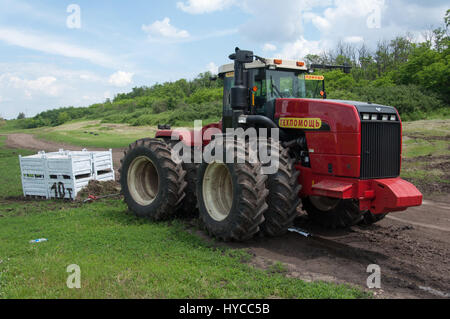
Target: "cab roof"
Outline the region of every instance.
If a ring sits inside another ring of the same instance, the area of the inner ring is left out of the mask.
[[[254,62],[245,64],[245,68],[248,69],[263,68],[267,67],[275,69],[285,69],[296,70],[307,71],[308,69],[305,62],[300,61],[280,59],[276,59],[272,58],[273,59],[265,59],[266,63],[264,63],[259,60],[255,60]],[[222,66],[219,69],[219,75],[231,72],[234,72],[234,63],[230,63]]]

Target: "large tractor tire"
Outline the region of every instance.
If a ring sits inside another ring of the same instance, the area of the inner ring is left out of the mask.
[[[387,215],[388,214],[380,214],[376,215],[370,212],[370,211],[366,211],[368,212],[365,212],[363,218],[359,224],[359,225],[364,226],[370,226],[384,219]]]
[[[188,148],[191,153],[191,163],[182,162],[182,168],[186,173],[185,180],[187,184],[185,190],[185,196],[181,203],[178,211],[177,212],[177,216],[182,217],[198,217],[198,210],[196,189],[197,185],[197,173],[199,164],[194,163],[194,148]],[[183,142],[179,141],[174,141],[168,138],[164,138],[163,141],[169,145],[172,149],[177,143]],[[184,154],[176,154],[181,156]]]
[[[313,196],[303,199],[303,208],[307,213],[309,218],[314,222],[326,228],[336,229],[339,228],[347,228],[358,224],[363,218],[363,212],[360,211],[358,200],[346,200],[324,197],[317,197]]]
[[[267,200],[268,208],[264,214],[265,222],[260,226],[264,235],[272,237],[281,236],[285,234],[292,225],[294,220],[298,215],[297,208],[300,204],[299,192],[302,189],[298,179],[300,172],[295,169],[295,160],[291,158],[287,149],[282,147],[279,143],[269,140],[269,145],[263,141],[259,142],[266,144],[262,147],[268,147],[268,150],[271,150],[271,146],[274,146],[274,150],[279,153],[279,170],[274,174],[269,174],[266,184],[269,191],[269,195]]]
[[[181,204],[181,211],[182,217],[197,217],[198,215],[197,192],[196,193],[197,182],[198,164],[190,163],[183,163],[182,166],[186,173],[186,178],[187,186],[185,190],[186,195]]]
[[[201,164],[199,168],[197,191],[200,217],[210,235],[224,241],[247,241],[260,231],[260,226],[264,221],[264,214],[267,208],[266,198],[269,193],[265,185],[268,176],[261,174],[261,163],[253,164],[247,158],[244,163],[237,163],[237,149],[246,153],[237,143],[231,143],[234,148],[234,163],[217,162]],[[224,155],[228,151],[224,145],[216,140],[212,142],[217,147],[224,147]]]
[[[174,215],[185,195],[185,190],[186,186],[185,177],[186,173],[183,169],[181,164],[176,164],[172,159],[170,146],[163,141],[158,139],[142,139],[130,145],[124,157],[121,161],[120,180],[123,195],[130,211],[139,217],[145,217],[156,221],[169,219]]]

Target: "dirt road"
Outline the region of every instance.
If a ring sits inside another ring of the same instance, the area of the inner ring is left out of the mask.
[[[365,288],[368,275],[366,271],[369,264],[378,264],[381,269],[381,281],[382,289],[376,291],[378,297],[411,298],[450,298],[450,203],[425,200],[423,206],[409,209],[405,212],[392,214],[378,224],[367,228],[357,227],[343,231],[328,231],[313,225],[304,217],[299,217],[295,225],[311,233],[312,237],[306,238],[296,233],[290,233],[284,237],[275,239],[259,238],[244,244],[228,244],[233,248],[247,249],[254,257],[252,263],[258,267],[266,268],[278,261],[287,265],[288,270],[287,275],[307,280],[322,280],[353,284]],[[28,134],[10,134],[7,139],[7,146],[14,148],[53,151],[63,148],[74,150],[81,148],[39,140]],[[124,150],[114,149],[113,154],[115,168],[119,167]]]
[[[368,275],[366,271],[369,265],[376,264],[381,268],[382,291],[376,291],[380,298],[432,298],[439,297],[450,298],[450,204],[425,201],[423,207],[411,208],[405,212],[393,214],[378,224],[368,227],[354,227],[349,230],[332,231],[322,229],[310,224],[304,216],[296,220],[296,226],[311,233],[312,237],[306,238],[296,233],[291,233],[282,238],[268,239],[262,238],[246,244],[233,244],[234,247],[248,248],[254,255],[254,263],[261,267],[267,267],[277,260],[288,265],[288,275],[307,280],[325,280],[352,284],[365,287]]]

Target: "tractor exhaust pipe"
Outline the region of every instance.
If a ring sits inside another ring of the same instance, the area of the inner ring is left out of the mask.
[[[236,48],[234,53],[229,56],[230,60],[234,60],[235,76],[235,85],[231,89],[231,107],[233,111],[233,127],[239,127],[239,117],[244,114],[248,113],[249,106],[249,102],[250,90],[246,85],[245,76],[245,64],[253,62],[254,56],[253,51],[246,51]]]
[[[274,121],[273,121],[269,118],[265,116],[259,115],[248,115],[250,116],[246,116],[246,123],[249,124],[253,124],[257,125],[261,127],[268,128],[278,128],[278,127]]]
[[[278,125],[271,119],[265,116],[261,115],[246,115],[244,116],[240,116],[239,120],[240,124],[252,125],[257,127],[271,129],[279,129]],[[278,130],[279,137],[283,140],[286,138],[286,134],[281,130]]]

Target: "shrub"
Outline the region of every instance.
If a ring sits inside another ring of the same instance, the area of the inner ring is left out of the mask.
[[[223,96],[223,89],[221,88],[212,89],[202,88],[203,89],[199,89],[187,99],[187,103],[192,104],[200,104],[221,101]]]
[[[366,101],[374,103],[396,107],[401,115],[405,118],[413,120],[426,118],[426,113],[435,111],[439,108],[444,107],[444,103],[439,99],[439,96],[431,92],[426,91],[415,85],[398,85],[400,86],[386,87],[373,87],[373,86],[358,88],[354,88],[353,92],[358,96],[360,101]]]

